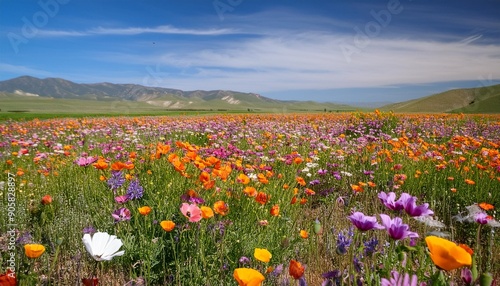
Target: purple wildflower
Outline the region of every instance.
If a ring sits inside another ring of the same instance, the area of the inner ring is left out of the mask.
[[[242,265],[246,265],[250,263],[250,259],[248,257],[244,256],[243,256],[239,259],[239,263]]]
[[[143,190],[144,191],[142,186],[140,186],[140,183],[138,179],[134,179],[136,180],[131,181],[129,186],[127,190],[127,195],[130,200],[134,199],[138,199],[142,198],[143,194]]]
[[[130,220],[131,216],[131,211],[126,208],[122,208],[115,210],[112,214],[112,215],[115,220],[115,222]]]
[[[333,270],[335,271],[330,271],[322,274],[322,276],[324,279],[321,285],[322,286],[327,286],[340,285],[340,282],[341,274],[339,270]]]
[[[281,272],[282,274],[284,268],[283,264],[280,264],[274,268],[274,270],[269,274],[276,277],[280,275],[281,275]]]
[[[366,231],[374,229],[384,229],[383,225],[378,224],[376,217],[372,216],[365,216],[363,213],[359,212],[354,212],[351,216],[347,217],[350,219],[354,226],[355,226],[361,231]]]
[[[410,277],[409,273],[401,274],[395,270],[391,271],[391,277],[389,280],[385,278],[381,278],[381,285],[384,286],[417,286],[418,284],[418,279],[417,275],[414,274]],[[424,284],[419,284],[422,285],[426,285]]]
[[[88,227],[84,227],[82,231],[84,234],[88,234],[93,235],[96,231],[96,229],[92,226],[86,226]]]
[[[114,198],[117,203],[122,204],[126,203],[129,199],[130,198],[126,195],[120,195],[122,196],[117,196]]]
[[[396,196],[394,192],[390,192],[389,194],[384,193],[386,192],[382,192],[378,194],[378,197],[383,204],[388,208],[395,211],[399,211],[404,209],[404,206],[400,200],[396,201]]]
[[[97,161],[97,157],[92,157],[92,156],[90,157],[81,157],[76,160],[75,159],[75,164],[77,164],[79,166],[86,167],[90,165],[96,161]]]
[[[376,251],[376,248],[379,242],[374,236],[373,238],[369,240],[364,242],[364,247],[365,245],[364,252],[366,256],[370,256],[372,254]]]
[[[340,231],[337,237],[337,246],[336,250],[337,254],[343,255],[343,254],[347,253],[347,249],[350,245],[352,241],[353,232],[348,232],[347,236],[345,236],[343,231]]]
[[[488,215],[486,213],[482,212],[479,212],[475,214],[474,217],[475,222],[479,223],[480,224],[487,224],[488,222]]]
[[[462,268],[461,273],[461,278],[463,282],[467,285],[471,285],[473,280],[472,271],[468,268]]]
[[[426,203],[417,207],[416,203],[416,197],[410,196],[404,203],[404,208],[406,213],[412,217],[426,216],[430,216],[434,214],[434,212],[428,208],[430,204]]]
[[[31,236],[30,232],[24,232],[23,234],[19,236],[19,237],[16,241],[16,243],[20,245],[24,245],[27,244],[32,243],[33,239],[32,234]]]
[[[110,188],[110,189],[114,191],[121,187],[125,182],[125,179],[121,171],[112,171],[112,174],[110,178],[108,179],[107,184]]]
[[[382,223],[385,227],[388,233],[391,237],[392,238],[396,240],[400,240],[408,237],[411,238],[418,237],[418,234],[414,232],[409,231],[409,227],[407,224],[403,224],[402,219],[398,217],[391,219],[388,215],[384,214],[380,214],[381,220],[382,218]]]
[[[320,180],[316,179],[311,181],[308,183],[312,186],[320,184]]]

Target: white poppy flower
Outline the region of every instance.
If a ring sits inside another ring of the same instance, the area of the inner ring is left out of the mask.
[[[123,255],[125,252],[124,250],[118,251],[123,244],[121,240],[114,235],[110,235],[105,232],[96,232],[91,238],[90,234],[85,234],[82,239],[86,249],[93,258],[97,261],[110,260],[114,257]]]

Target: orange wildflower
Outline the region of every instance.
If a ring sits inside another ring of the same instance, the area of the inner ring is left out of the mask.
[[[291,260],[290,262],[289,269],[289,274],[295,279],[299,279],[304,275],[305,267],[301,265],[301,263],[295,260]]]
[[[491,204],[484,202],[483,202],[479,204],[480,205],[478,206],[484,210],[488,211],[489,210],[493,210],[494,208],[495,207]]]
[[[351,184],[351,187],[353,191],[358,192],[362,192],[364,191],[363,187],[359,185]]]
[[[253,187],[248,187],[250,186],[246,187],[245,188],[243,191],[246,195],[250,197],[254,197],[257,196],[257,192],[255,188]]]
[[[234,270],[233,275],[234,278],[237,282],[239,286],[260,286],[261,282],[265,280],[265,277],[258,271],[254,269],[248,268],[238,268]]]
[[[107,169],[109,165],[108,164],[104,159],[98,159],[97,162],[96,162],[92,164],[96,169],[103,170]]]
[[[299,164],[303,162],[303,159],[300,157],[295,157],[293,161],[294,161],[295,164]]]
[[[476,183],[474,181],[469,179],[465,179],[465,183],[469,185],[473,185]]]
[[[272,257],[272,255],[267,249],[261,248],[255,248],[254,253],[254,258],[262,262],[268,263]]]
[[[119,171],[123,169],[126,169],[130,170],[134,168],[134,164],[132,163],[126,163],[119,161],[117,161],[111,165],[111,169],[115,171]]]
[[[29,258],[37,258],[41,256],[45,251],[45,247],[43,245],[39,244],[25,244],[24,247],[25,251],[25,255]]]
[[[309,237],[309,233],[305,230],[300,230],[300,234],[301,238],[306,239]]]
[[[263,205],[267,203],[269,201],[270,197],[270,196],[263,192],[259,192],[255,198],[255,199],[259,204]]]
[[[261,173],[260,172],[257,176],[260,183],[261,182],[263,184],[267,184],[269,182],[265,175]]]
[[[312,190],[308,188],[305,188],[304,192],[308,195],[315,195],[315,192]]]
[[[175,227],[175,223],[174,222],[170,220],[168,220],[160,222],[160,226],[167,232],[168,232],[172,231]]]
[[[303,204],[307,203],[307,199],[305,198],[301,198],[300,203],[301,205],[305,205]]]
[[[249,183],[250,182],[250,178],[246,175],[242,173],[240,173],[237,178],[237,182],[240,183],[245,184],[245,185]]]
[[[291,204],[293,205],[294,204],[297,202],[297,197],[295,196],[294,195],[290,203]]]
[[[48,205],[52,203],[52,197],[50,195],[46,195],[44,196],[43,196],[41,200],[41,204],[46,205]]]
[[[457,191],[457,189],[455,188],[451,188],[451,190],[450,188],[451,192],[456,193]]]
[[[425,238],[425,240],[430,252],[430,256],[435,265],[442,269],[449,271],[465,266],[470,266],[472,262],[471,255],[465,249],[446,239],[434,236],[429,236]]]
[[[229,208],[227,204],[223,201],[218,201],[214,203],[214,207],[213,208],[215,212],[216,213],[224,216],[228,214],[229,210]]]
[[[214,216],[214,212],[213,211],[210,207],[206,206],[201,206],[200,208],[202,216],[204,219],[208,219]]]
[[[139,207],[138,210],[141,215],[146,216],[151,212],[151,208],[148,206],[142,206],[144,207]]]
[[[297,177],[296,180],[297,183],[302,186],[305,186],[306,184],[305,180],[301,177]]]
[[[271,216],[279,216],[280,211],[279,204],[278,206],[277,204],[273,206],[270,211]]]

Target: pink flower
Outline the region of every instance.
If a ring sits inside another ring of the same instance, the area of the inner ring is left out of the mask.
[[[189,219],[189,222],[197,222],[201,220],[202,218],[202,214],[200,208],[195,204],[191,204],[183,203],[180,209],[183,215]]]
[[[75,162],[77,165],[85,167],[90,165],[96,161],[97,161],[97,158],[95,158],[91,156],[92,157],[81,157],[76,160],[75,161]]]
[[[384,227],[377,223],[376,217],[370,216],[365,216],[363,213],[359,212],[354,212],[351,216],[347,217],[350,219],[354,226],[355,226],[361,231],[365,231],[375,229],[384,229]]]
[[[419,235],[415,232],[410,232],[409,227],[407,224],[403,224],[402,219],[398,217],[391,219],[388,215],[384,214],[380,214],[381,220],[382,218],[382,223],[385,227],[390,237],[396,240],[399,240],[407,238],[417,238],[418,236]]]

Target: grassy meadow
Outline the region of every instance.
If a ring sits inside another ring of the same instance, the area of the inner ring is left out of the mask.
[[[194,116],[147,116],[58,118],[0,122],[0,193],[2,210],[0,214],[0,282],[8,283],[15,273],[18,285],[97,285],[141,285],[406,285],[399,276],[430,285],[488,285],[486,279],[500,279],[500,240],[497,208],[500,204],[500,116],[493,115],[433,114],[397,114],[376,112],[366,113],[213,114]],[[104,231],[121,239],[120,254],[107,261],[99,261],[102,256],[89,253],[81,238]]]

